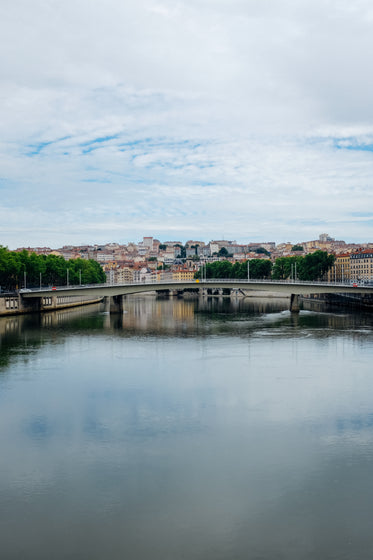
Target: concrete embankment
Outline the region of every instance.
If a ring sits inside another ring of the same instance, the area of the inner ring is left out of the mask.
[[[75,296],[53,295],[44,296],[40,298],[31,300],[25,300],[19,293],[14,293],[10,294],[0,294],[0,316],[17,315],[22,314],[53,311],[59,309],[81,306],[100,302],[103,298],[94,298],[87,296]]]
[[[362,294],[340,293],[334,294],[314,294],[306,296],[302,296],[302,300],[305,302],[318,302],[330,305],[355,308],[356,309],[362,309],[373,310],[373,294]]]

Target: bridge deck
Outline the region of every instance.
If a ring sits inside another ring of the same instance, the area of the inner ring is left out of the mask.
[[[55,295],[101,297],[122,295],[167,290],[180,290],[202,288],[222,289],[221,288],[276,292],[288,295],[294,294],[301,295],[306,295],[322,293],[358,293],[373,294],[373,286],[353,286],[349,284],[339,283],[287,281],[253,280],[217,279],[206,279],[208,280],[144,282],[111,285],[107,284],[99,284],[80,286],[64,286],[27,290],[20,290],[21,296],[26,299]]]

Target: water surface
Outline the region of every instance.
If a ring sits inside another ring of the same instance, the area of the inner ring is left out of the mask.
[[[372,315],[359,312],[303,310],[298,316],[289,314],[286,300],[235,300],[212,298],[206,301],[160,300],[145,296],[127,300],[124,315],[106,315],[98,305],[50,314],[0,319],[0,553],[5,560],[95,559],[236,559],[371,559],[373,554],[373,346]]]

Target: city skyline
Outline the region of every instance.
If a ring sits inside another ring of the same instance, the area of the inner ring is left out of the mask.
[[[60,2],[5,2],[0,27],[3,45],[1,57],[0,152],[0,244],[12,249],[22,246],[54,246],[117,242],[153,235],[160,239],[196,239],[234,239],[244,242],[317,239],[320,232],[329,230],[335,238],[363,244],[373,238],[373,110],[371,104],[372,76],[368,70],[373,42],[373,10],[366,1],[296,2],[292,1],[192,0],[141,0],[136,3],[115,0],[93,5],[83,0]]]
[[[27,250],[27,251],[47,254],[66,250],[69,254],[72,249],[75,253],[81,251],[101,251],[110,253],[119,249],[124,249],[130,252],[141,250],[143,255],[152,256],[153,252],[163,252],[171,248],[199,249],[213,247],[212,252],[217,251],[216,247],[232,248],[233,252],[247,252],[254,251],[259,248],[269,252],[281,250],[287,252],[295,247],[294,251],[313,252],[316,248],[339,254],[346,252],[354,252],[373,247],[373,241],[367,240],[360,243],[355,243],[348,240],[340,240],[332,237],[327,233],[320,233],[316,239],[304,240],[289,240],[278,243],[270,240],[250,241],[245,242],[235,239],[215,239],[205,240],[200,236],[193,240],[184,240],[180,238],[168,239],[159,239],[153,236],[144,236],[140,239],[134,240],[127,240],[121,243],[113,240],[105,243],[65,244],[53,247],[45,245],[39,246],[22,245],[13,249],[8,247],[9,250]]]

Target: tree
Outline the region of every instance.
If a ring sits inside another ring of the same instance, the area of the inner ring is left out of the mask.
[[[191,245],[190,248],[195,250],[195,255],[198,256],[198,252],[199,244],[195,244],[197,245]]]
[[[50,254],[47,256],[34,253],[30,254],[25,250],[19,252],[13,251],[8,251],[8,249],[0,246],[0,285],[6,289],[13,290],[24,285],[25,278],[27,287],[38,287],[41,280],[44,285],[64,285],[67,281],[67,269],[69,272],[69,283],[72,284],[87,283],[102,283],[106,281],[106,277],[102,268],[98,262],[93,260],[77,259],[72,259],[67,261],[61,256]]]
[[[185,259],[186,257],[186,248],[180,244],[175,244],[174,247],[179,247],[180,249],[179,257]]]
[[[325,251],[319,250],[311,254],[308,254],[303,258],[302,263],[297,274],[300,280],[307,280],[312,281],[322,279],[329,269],[334,265],[335,259],[334,255],[329,254]]]
[[[264,259],[252,259],[249,261],[250,273],[250,278],[256,279],[260,279],[269,278],[271,275],[272,268],[272,264],[270,260]],[[246,272],[247,270],[247,263],[246,265]]]
[[[70,259],[66,264],[66,269],[69,268],[69,283],[73,285],[77,285],[81,282],[83,284],[102,283],[106,282],[106,277],[104,272],[102,268],[98,262],[92,259],[87,260],[85,259],[78,258],[76,259]]]
[[[218,261],[206,264],[203,271],[206,271],[206,278],[211,278],[222,279],[224,278],[247,279],[248,273],[247,261],[241,263],[237,262],[232,265],[231,261],[224,260],[222,261]],[[270,260],[264,259],[252,259],[250,262],[250,278],[260,279],[261,278],[269,278],[271,275],[272,264]],[[194,276],[200,279],[201,275],[199,270]]]
[[[255,253],[260,254],[266,254],[268,256],[270,255],[269,251],[268,251],[264,248],[262,247],[260,247],[255,250]]]
[[[291,251],[304,251],[303,246],[301,245],[295,244],[297,245],[293,245]]]
[[[301,280],[310,281],[321,279],[332,266],[333,266],[335,259],[334,255],[329,255],[327,252],[319,250],[314,253],[303,256],[283,257],[276,259],[273,269],[272,276],[273,279],[286,279],[296,275],[297,278]]]
[[[295,263],[297,266],[297,270],[299,270],[299,266],[301,261],[304,257],[281,257],[276,259],[275,263],[272,270],[272,279],[282,280],[287,279],[291,277],[292,273],[295,269]]]
[[[218,253],[218,256],[221,257],[225,257],[229,255],[228,251],[225,247],[221,247]]]
[[[61,256],[50,254],[46,258],[46,267],[45,274],[46,276],[44,280],[45,283],[53,285],[57,285],[66,284],[66,270],[67,268],[65,259]]]
[[[15,289],[17,285],[18,277],[21,265],[18,256],[15,252],[11,252],[5,247],[0,246],[0,286],[7,289],[11,290]]]
[[[241,263],[237,262],[235,262],[232,267],[232,277],[235,278],[243,278],[243,276],[241,276]],[[247,278],[247,274],[246,272],[246,276]]]

